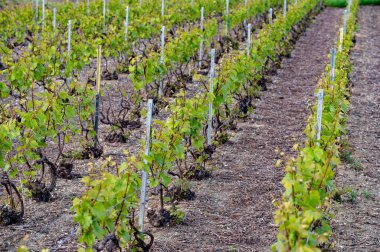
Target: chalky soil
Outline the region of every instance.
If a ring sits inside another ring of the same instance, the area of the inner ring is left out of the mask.
[[[337,37],[338,28],[342,22],[342,9],[327,8],[320,14],[316,18],[297,43],[290,58],[286,59],[282,62],[282,67],[277,74],[271,77],[272,82],[268,84],[268,91],[264,92],[257,104],[253,115],[238,123],[238,129],[227,143],[219,147],[214,155],[213,164],[217,169],[211,178],[205,181],[196,182],[193,188],[197,195],[196,200],[182,203],[179,207],[186,212],[187,216],[185,224],[167,228],[152,230],[155,236],[154,251],[269,251],[271,246],[276,240],[277,227],[274,225],[273,214],[275,210],[272,201],[280,198],[283,190],[280,182],[284,174],[281,168],[275,168],[274,164],[279,157],[274,150],[278,148],[288,154],[292,154],[292,146],[296,143],[302,143],[306,140],[303,133],[309,113],[308,104],[315,101],[314,93],[318,80],[323,72],[328,61],[327,56]]]

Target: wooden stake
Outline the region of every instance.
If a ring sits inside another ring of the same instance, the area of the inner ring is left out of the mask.
[[[96,88],[96,92],[95,109],[94,128],[96,134],[95,137],[97,143],[99,140],[98,136],[99,120],[100,100],[100,94],[101,74],[101,54],[102,54],[101,50],[101,46],[98,46],[97,55],[97,69]]]

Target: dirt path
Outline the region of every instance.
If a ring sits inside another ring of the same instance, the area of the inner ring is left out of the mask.
[[[360,30],[357,34],[356,44],[353,49],[351,58],[353,66],[352,77],[353,84],[349,119],[347,124],[348,132],[348,139],[350,146],[350,154],[343,166],[338,169],[336,176],[337,187],[347,192],[342,198],[342,203],[335,206],[337,213],[333,222],[334,234],[336,243],[335,247],[337,251],[380,251],[380,146],[380,77],[379,73],[380,65],[380,6],[361,6],[360,11],[359,26]]]
[[[272,82],[268,86],[268,90],[257,103],[255,113],[246,120],[238,123],[238,130],[228,143],[218,148],[214,157],[214,164],[218,169],[210,180],[196,182],[193,187],[197,195],[196,200],[179,204],[187,214],[187,224],[153,231],[156,237],[154,251],[225,251],[237,249],[241,251],[268,251],[271,244],[275,242],[277,229],[273,223],[273,213],[274,209],[272,201],[280,197],[282,190],[280,182],[284,173],[273,166],[278,157],[275,153],[276,146],[289,155],[294,142],[304,142],[303,134],[308,114],[307,105],[309,100],[313,99],[314,90],[327,62],[327,55],[337,35],[338,23],[341,19],[342,10],[328,8],[319,15],[297,44],[290,58],[283,61],[283,68],[272,78]]]

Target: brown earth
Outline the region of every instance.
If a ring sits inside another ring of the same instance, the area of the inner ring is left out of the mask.
[[[351,78],[353,84],[350,110],[347,124],[349,149],[345,155],[346,159],[342,166],[336,171],[336,182],[338,189],[342,192],[341,203],[336,203],[334,208],[336,215],[333,221],[334,240],[335,242],[334,251],[380,251],[380,129],[380,77],[379,73],[380,65],[380,6],[361,6],[359,14],[359,30],[356,36],[356,43],[352,51],[351,60],[353,66]]]
[[[210,168],[217,168],[211,179],[194,183],[193,188],[197,196],[196,200],[180,203],[180,208],[186,212],[186,220],[184,224],[173,227],[152,230],[156,238],[153,251],[268,251],[271,244],[275,242],[277,229],[273,222],[274,207],[272,201],[279,198],[282,192],[281,180],[283,176],[282,170],[273,166],[279,156],[274,152],[277,147],[288,154],[292,154],[291,149],[294,143],[304,141],[303,133],[308,115],[307,105],[314,99],[314,90],[328,60],[327,55],[335,40],[341,18],[342,10],[326,8],[316,19],[297,44],[290,58],[283,61],[281,70],[275,75],[271,77],[272,82],[268,84],[268,92],[263,93],[261,99],[257,102],[254,114],[245,120],[238,123],[238,130],[230,133],[234,136],[224,145],[217,149]]]

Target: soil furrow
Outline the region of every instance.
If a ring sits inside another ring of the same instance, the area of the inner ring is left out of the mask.
[[[309,112],[307,108],[309,101],[314,99],[314,90],[328,60],[327,55],[335,40],[341,19],[342,10],[327,8],[318,16],[297,43],[291,57],[282,61],[282,69],[275,75],[271,77],[272,82],[268,84],[268,89],[257,103],[255,113],[243,121],[239,121],[237,131],[231,133],[232,137],[228,142],[217,149],[211,166],[218,167],[211,179],[194,183],[194,190],[197,195],[196,201],[180,203],[180,207],[185,210],[187,217],[186,224],[154,231],[156,239],[153,251],[224,251],[236,249],[240,251],[270,251],[270,245],[275,242],[277,229],[273,222],[273,215],[274,207],[272,201],[279,198],[282,192],[281,180],[283,176],[282,170],[273,166],[279,156],[274,152],[277,147],[288,154],[292,154],[291,148],[295,142],[304,142],[303,132]]]
[[[335,243],[334,250],[339,251],[379,251],[380,247],[380,160],[380,138],[379,131],[380,119],[379,115],[380,107],[380,78],[378,70],[380,69],[380,6],[361,6],[359,14],[359,30],[356,36],[356,42],[351,55],[352,70],[351,79],[353,84],[350,110],[347,125],[349,147],[345,154],[346,160],[336,173],[336,183],[340,192],[345,192],[340,199],[341,203],[336,203],[335,208],[336,214],[333,225]]]

